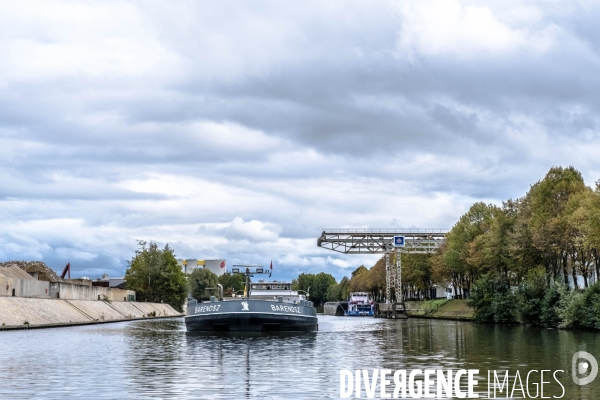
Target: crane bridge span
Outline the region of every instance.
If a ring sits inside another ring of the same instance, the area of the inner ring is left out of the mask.
[[[444,242],[448,230],[436,229],[325,229],[317,240],[317,245],[325,249],[346,254],[385,254],[386,266],[386,302],[384,306],[388,317],[397,318],[397,301],[400,305],[399,316],[406,318],[406,313],[402,288],[401,260],[400,253],[433,254]],[[395,266],[390,265],[389,255],[395,251],[397,255]],[[392,292],[395,296],[392,304]]]

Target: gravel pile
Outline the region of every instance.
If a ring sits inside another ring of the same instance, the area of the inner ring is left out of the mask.
[[[63,280],[50,268],[44,263],[40,261],[7,261],[9,262],[0,263],[0,267],[8,267],[12,265],[16,265],[22,270],[28,273],[38,272],[38,280],[42,281],[57,282],[62,282]]]
[[[34,280],[34,278],[26,272],[14,264],[9,264],[11,265],[6,265],[0,268],[0,276],[11,278],[31,280]]]

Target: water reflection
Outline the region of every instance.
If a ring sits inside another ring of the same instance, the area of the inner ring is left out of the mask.
[[[564,370],[561,381],[565,387],[565,399],[600,399],[600,378],[587,387],[578,387],[571,381],[571,357],[578,350],[600,356],[600,335],[594,333],[551,330],[523,327],[485,326],[462,322],[415,319],[404,321],[322,316],[319,320],[320,331],[316,333],[288,334],[186,334],[182,319],[152,320],[47,330],[0,332],[0,398],[184,398],[228,399],[233,398],[292,398],[296,399],[339,398],[339,369],[480,369],[480,392],[486,393],[487,370],[529,371],[533,369]],[[553,388],[544,395],[558,395],[562,393]]]
[[[245,335],[237,333],[231,335],[225,334],[211,335],[185,334],[185,353],[196,361],[190,371],[190,375],[204,378],[202,384],[203,394],[213,398],[226,397],[226,394],[241,397],[282,398],[295,383],[302,385],[315,374],[308,372],[311,366],[303,363],[304,360],[317,358],[316,345],[316,333],[288,334]]]

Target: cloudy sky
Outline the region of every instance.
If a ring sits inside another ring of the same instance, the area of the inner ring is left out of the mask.
[[[323,228],[450,228],[475,200],[495,203],[521,196],[554,165],[575,165],[590,185],[600,177],[600,24],[600,4],[592,1],[329,1],[214,1],[140,2],[20,0],[0,2],[0,260],[43,260],[57,271],[70,261],[75,276],[122,275],[139,239],[170,244],[181,258],[227,258],[227,265],[250,262],[275,265],[274,279],[295,277],[299,272],[330,272],[339,279],[361,264],[370,265],[378,258],[336,254],[315,246]]]

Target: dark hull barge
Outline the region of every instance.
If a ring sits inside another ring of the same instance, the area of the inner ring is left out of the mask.
[[[278,331],[287,332],[309,332],[318,330],[316,311],[313,303],[296,291],[291,290],[291,283],[281,282],[267,282],[261,281],[251,284],[250,277],[257,274],[271,273],[260,266],[234,265],[232,273],[242,274],[247,278],[243,297],[234,297],[224,301],[222,286],[218,284],[219,296],[218,301],[214,296],[210,296],[210,301],[200,303],[193,299],[188,302],[185,319],[186,329],[190,332],[208,332],[215,331],[248,332]]]
[[[223,331],[242,332],[281,331],[290,331],[309,332],[318,330],[316,311],[311,302],[302,299],[297,303],[288,303],[278,300],[273,301],[242,298],[233,300],[202,302],[204,303],[189,304],[186,311],[185,322],[187,330],[191,332]]]

